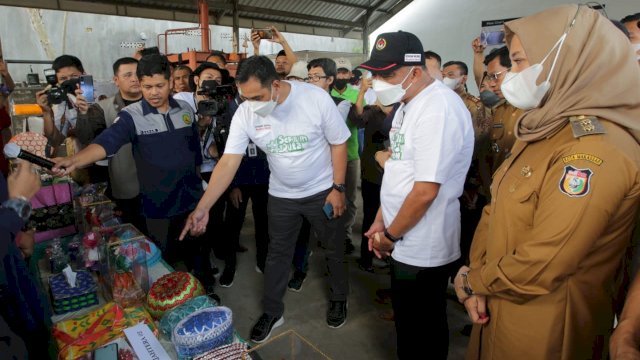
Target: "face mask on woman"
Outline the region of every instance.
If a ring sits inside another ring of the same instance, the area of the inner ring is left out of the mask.
[[[568,34],[565,32],[542,60],[541,62],[533,65],[518,73],[508,72],[505,77],[501,86],[501,90],[503,95],[507,101],[516,107],[525,110],[533,109],[539,106],[542,100],[550,88],[550,79],[559,56],[563,44]],[[537,80],[543,69],[543,64],[556,48],[558,48],[550,70],[546,80],[537,86]]]

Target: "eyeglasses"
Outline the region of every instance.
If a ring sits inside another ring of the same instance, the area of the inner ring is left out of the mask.
[[[304,79],[305,82],[316,82],[320,80],[321,79],[325,79],[329,77],[327,76],[311,75]]]
[[[497,82],[502,74],[511,70],[511,68],[508,68],[504,70],[493,74],[489,73],[487,73],[486,77],[489,82]]]

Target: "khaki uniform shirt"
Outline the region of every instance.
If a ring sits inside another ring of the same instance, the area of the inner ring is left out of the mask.
[[[608,121],[588,118],[575,119],[552,137],[530,143],[515,141],[511,155],[494,174],[491,203],[486,207],[473,239],[470,258],[469,285],[476,294],[487,296],[489,322],[482,326],[475,324],[467,354],[467,359],[588,359],[605,358],[610,330],[613,324],[613,296],[616,290],[616,273],[629,242],[640,200],[640,146],[626,130]]]

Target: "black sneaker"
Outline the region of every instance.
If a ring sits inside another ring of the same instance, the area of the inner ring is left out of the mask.
[[[235,273],[235,269],[231,269],[225,268],[225,269],[219,279],[219,283],[221,287],[229,288],[233,285]]]
[[[332,328],[340,328],[345,324],[347,316],[347,301],[330,301],[329,306],[327,313],[327,325]]]
[[[253,327],[251,331],[250,340],[256,343],[261,343],[267,340],[270,336],[273,329],[280,326],[285,322],[283,316],[277,317],[271,316],[265,313],[264,312],[257,322]]]
[[[303,284],[306,278],[306,274],[302,272],[299,271],[295,271],[293,276],[291,280],[289,281],[288,286],[288,290],[296,292],[300,292]]]
[[[356,261],[360,270],[371,273],[374,273],[374,269],[372,265],[370,264],[364,264],[364,262],[360,259],[356,260]]]

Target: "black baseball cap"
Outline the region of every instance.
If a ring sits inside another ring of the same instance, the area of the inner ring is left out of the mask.
[[[357,67],[359,67],[373,72],[390,71],[403,66],[425,66],[424,52],[422,44],[418,38],[413,34],[408,32],[399,31],[397,32],[385,33],[381,34],[377,37],[373,48],[369,60]]]
[[[217,70],[221,73],[222,79],[222,86],[231,82],[230,74],[228,70],[219,67],[216,63],[208,62],[203,62],[190,74],[189,79],[190,86],[192,89],[196,89],[194,78],[195,76],[199,76],[204,70],[209,69],[213,69]]]

